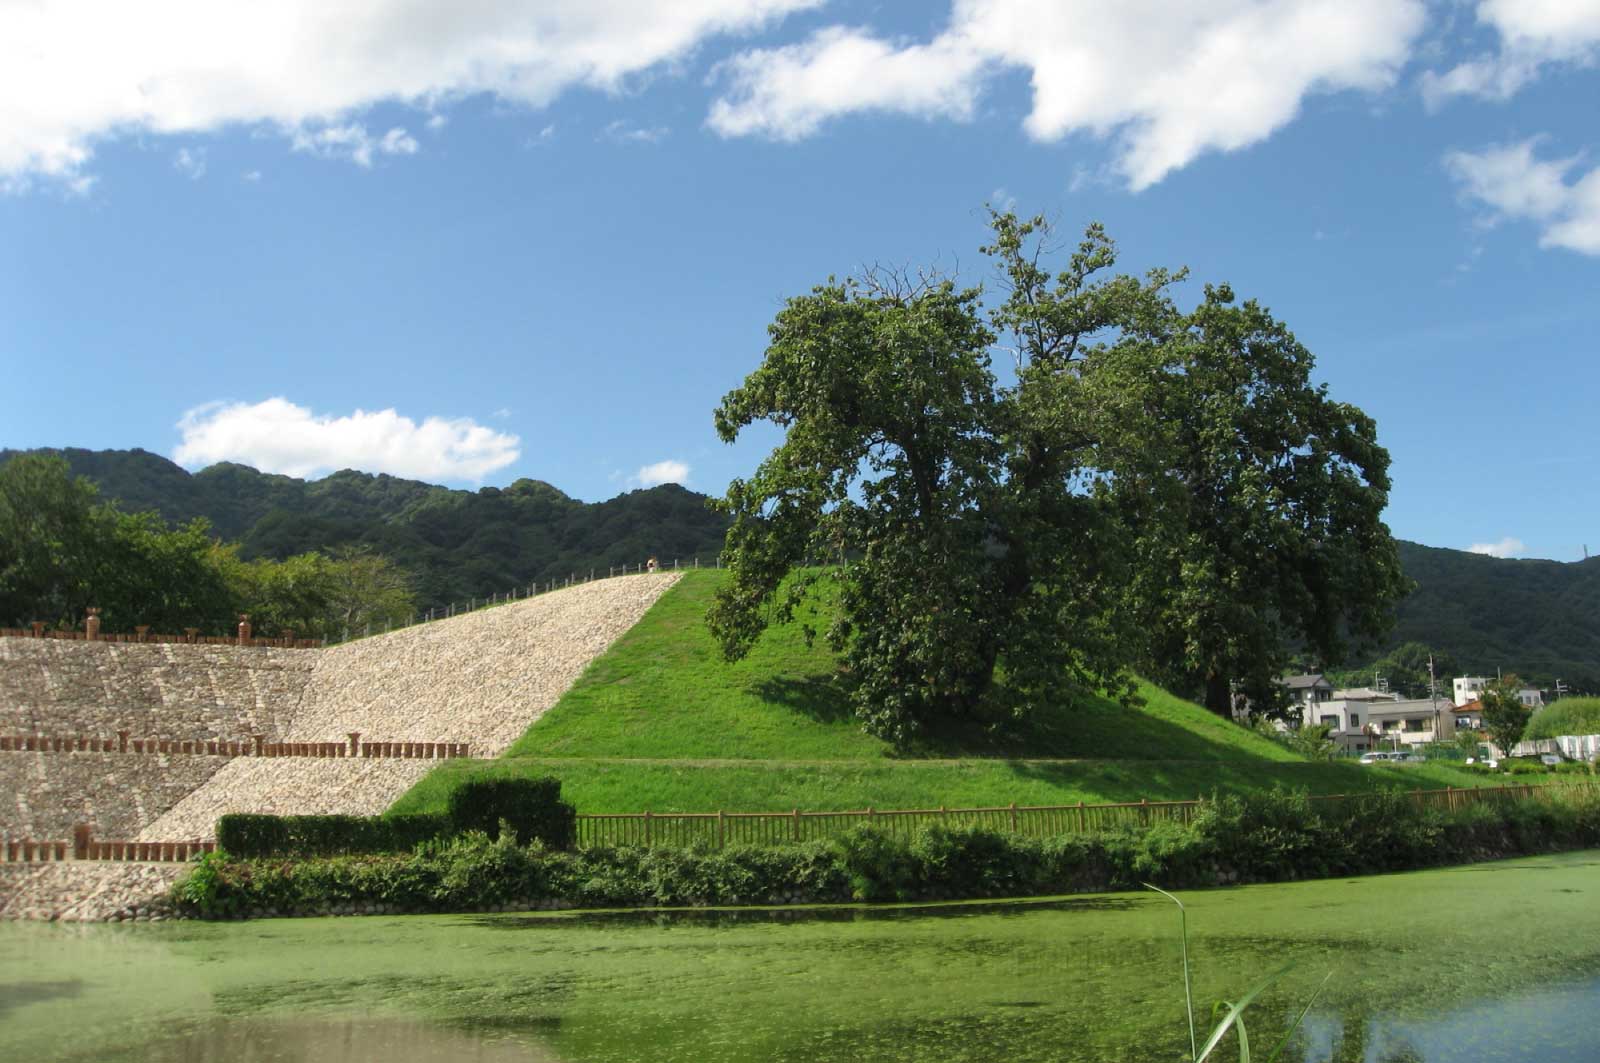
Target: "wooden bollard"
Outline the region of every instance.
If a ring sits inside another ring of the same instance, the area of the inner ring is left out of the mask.
[[[87,859],[91,848],[91,828],[86,824],[76,824],[73,829],[73,836],[74,858],[79,859]]]
[[[30,839],[25,839],[22,841],[23,853],[23,860],[32,862],[35,858],[36,845],[34,841]]]
[[[127,752],[128,738],[129,732],[124,730],[117,732],[118,736],[118,752],[123,753]]]
[[[353,757],[358,755],[359,751],[359,744],[360,732],[356,731],[352,731],[347,734],[350,750],[350,755]]]

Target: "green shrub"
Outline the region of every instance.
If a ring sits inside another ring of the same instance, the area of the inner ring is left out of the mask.
[[[1548,766],[1537,760],[1523,759],[1509,759],[1501,761],[1501,768],[1513,775],[1521,775],[1548,774],[1550,770]]]
[[[1595,765],[1582,761],[1563,761],[1554,767],[1554,772],[1558,774],[1588,775],[1594,773]]]
[[[910,854],[916,866],[916,877],[924,893],[931,891],[940,896],[978,897],[1005,896],[1034,892],[1044,883],[1038,847],[1012,836],[981,827],[949,827],[934,825],[921,830],[910,844]]]
[[[864,825],[851,829],[835,840],[841,864],[849,881],[851,896],[858,900],[905,900],[913,897],[918,868],[906,843],[875,827]]]
[[[1557,700],[1535,712],[1530,719],[1523,736],[1527,740],[1549,739],[1564,735],[1583,735],[1600,733],[1600,697],[1568,697]]]
[[[219,847],[233,855],[246,858],[283,855],[312,856],[409,851],[419,843],[448,832],[450,825],[446,817],[433,814],[420,814],[385,817],[366,817],[339,815],[309,816],[279,816],[248,814],[228,814],[219,819],[217,833]]]
[[[447,814],[455,832],[481,831],[493,839],[498,838],[502,821],[509,825],[523,842],[537,840],[549,848],[568,849],[574,844],[576,837],[576,813],[573,806],[560,800],[561,781],[552,777],[536,779],[475,779],[464,782],[450,793]]]
[[[830,842],[708,851],[665,847],[599,847],[568,851],[519,844],[513,831],[428,838],[404,852],[291,860],[241,859],[234,849],[205,856],[173,891],[174,902],[186,913],[216,918],[257,912],[318,913],[340,905],[377,903],[405,911],[458,911],[553,898],[584,906],[701,905],[1033,895],[1134,888],[1141,880],[1196,887],[1223,880],[1263,881],[1427,867],[1444,863],[1600,845],[1600,786],[1554,785],[1525,800],[1510,791],[1448,811],[1422,806],[1407,792],[1393,791],[1345,801],[1313,801],[1293,791],[1211,799],[1188,824],[1169,821],[1038,840],[979,828],[930,827],[909,840],[864,826]],[[287,844],[296,829],[329,817],[245,817],[228,817],[236,844]]]

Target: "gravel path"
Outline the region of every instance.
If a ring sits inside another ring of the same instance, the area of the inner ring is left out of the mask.
[[[382,741],[466,741],[475,757],[498,756],[563,695],[590,662],[630,628],[679,577],[671,573],[610,578],[320,651],[285,739],[307,741],[336,741],[352,730]]]

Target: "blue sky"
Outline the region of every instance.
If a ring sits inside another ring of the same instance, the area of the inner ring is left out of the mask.
[[[1129,271],[1180,265],[1265,303],[1313,350],[1332,394],[1373,414],[1394,461],[1389,523],[1397,535],[1428,544],[1570,560],[1600,546],[1593,405],[1600,381],[1600,0],[1127,2],[972,0],[947,7],[765,0],[447,5],[340,3],[102,5],[52,2],[0,15],[0,446],[146,447],[194,468],[225,459],[304,476],[349,466],[468,487],[535,476],[590,501],[666,479],[712,493],[751,468],[775,437],[756,431],[731,448],[716,441],[709,411],[761,359],[766,326],[786,297],[869,262],[934,264],[984,282],[984,203],[1047,213],[1069,234],[1093,219],[1106,223]]]

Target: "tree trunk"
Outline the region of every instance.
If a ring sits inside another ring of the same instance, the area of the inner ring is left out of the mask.
[[[1216,673],[1208,673],[1205,683],[1205,707],[1210,711],[1226,719],[1232,719],[1232,701],[1230,685],[1226,677]]]

